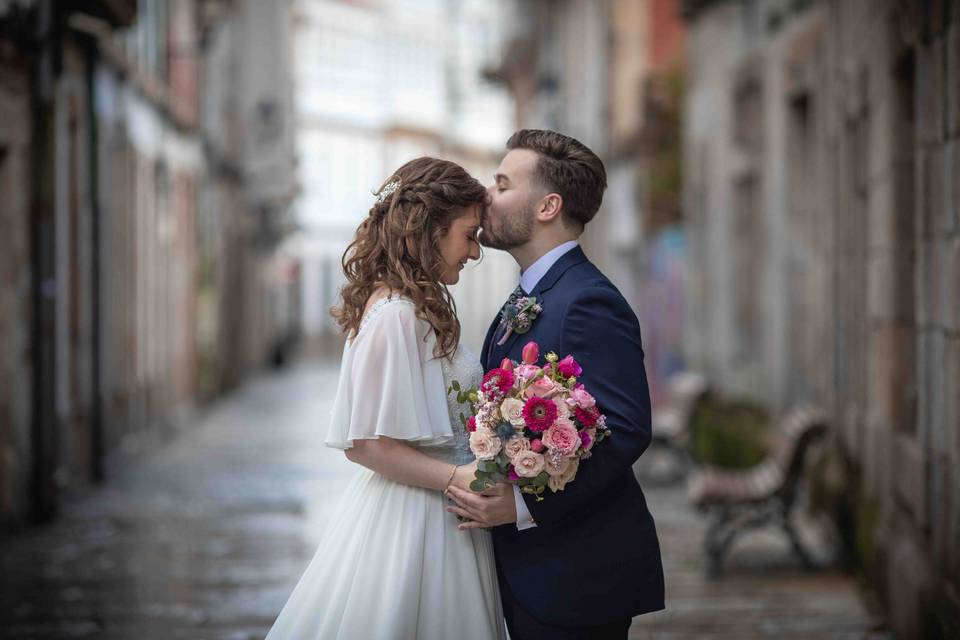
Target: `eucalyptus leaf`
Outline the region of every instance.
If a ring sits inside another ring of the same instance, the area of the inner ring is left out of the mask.
[[[477,466],[478,470],[488,473],[494,472],[498,470],[498,465],[494,461],[490,460],[480,460]]]

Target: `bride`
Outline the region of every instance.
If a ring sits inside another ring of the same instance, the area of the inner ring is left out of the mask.
[[[458,531],[456,517],[445,510],[444,490],[452,485],[467,489],[476,467],[459,414],[468,410],[446,391],[454,379],[467,388],[479,386],[482,373],[478,359],[459,343],[460,327],[448,286],[456,283],[464,264],[479,257],[477,234],[486,197],[485,188],[455,163],[421,157],[400,167],[382,186],[375,203],[344,255],[343,266],[347,281],[341,292],[341,303],[331,311],[347,336],[326,444],[344,450],[348,459],[362,466],[342,498],[315,555],[267,636],[267,640],[338,638],[349,640],[387,639],[506,638],[490,537],[486,530]]]

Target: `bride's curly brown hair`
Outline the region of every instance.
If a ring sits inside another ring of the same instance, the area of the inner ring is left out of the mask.
[[[464,213],[464,208],[485,203],[487,189],[457,164],[436,158],[422,157],[405,163],[387,179],[376,194],[398,182],[393,192],[377,199],[343,255],[342,266],[347,282],[340,291],[341,303],[330,311],[348,338],[356,337],[367,302],[374,291],[383,286],[413,301],[417,315],[431,325],[438,337],[434,357],[451,357],[459,343],[460,329],[455,304],[447,286],[439,280],[445,267],[439,248],[439,241],[455,219]]]

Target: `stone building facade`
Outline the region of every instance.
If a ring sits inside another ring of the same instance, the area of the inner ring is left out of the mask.
[[[490,184],[513,126],[511,98],[503,88],[482,78],[482,68],[498,53],[507,21],[503,8],[510,0],[463,0],[455,3],[432,0],[375,0],[360,3],[346,0],[297,0],[293,3],[295,108],[302,189],[296,205],[301,230],[295,245],[302,257],[304,328],[314,352],[340,357],[344,337],[328,310],[339,302],[339,290],[344,281],[340,262],[359,225],[368,214],[375,190],[400,164],[422,155],[440,157],[459,163],[484,184]],[[515,263],[502,251],[486,251],[482,261],[468,265],[451,292],[461,311],[461,337],[470,348],[479,349],[490,320],[518,280]]]
[[[242,97],[263,88],[283,97],[283,73],[243,62],[243,50],[255,56],[258,31],[267,29],[272,43],[287,25],[284,11],[259,15],[263,3],[192,0],[70,3],[22,0],[0,5],[0,279],[0,523],[10,526],[54,517],[64,494],[105,478],[118,453],[137,453],[180,425],[198,404],[236,383],[244,373],[263,363],[288,326],[275,301],[289,289],[290,262],[278,249],[287,208],[294,192],[292,135],[276,128],[284,116],[284,103],[267,110],[273,155],[260,153],[248,137],[264,117]],[[207,86],[226,86],[215,106],[209,104]],[[215,55],[224,37],[232,43],[227,58]]]
[[[752,397],[778,409],[809,400],[825,407],[833,417],[837,449],[845,460],[843,485],[853,507],[847,523],[868,583],[883,598],[897,637],[957,637],[960,621],[960,218],[960,4],[946,0],[688,1],[684,3],[688,24],[688,86],[684,135],[685,207],[692,248],[686,357],[728,393]]]
[[[639,317],[644,336],[645,362],[655,405],[661,399],[664,380],[681,365],[683,303],[681,265],[683,238],[680,226],[679,131],[680,103],[674,90],[683,86],[684,26],[677,0],[523,0],[513,3],[511,21],[513,30],[499,67],[489,72],[509,88],[516,102],[517,128],[547,128],[568,134],[587,144],[605,163],[609,183],[601,210],[580,239],[588,255],[615,283]]]
[[[31,125],[30,112],[31,81],[28,60],[9,39],[1,38],[0,43],[0,195],[0,312],[0,513],[24,513],[27,509],[29,466],[26,455],[29,450],[32,393],[31,330],[31,237],[30,230],[31,194],[21,186],[30,183],[32,157],[30,146]]]
[[[510,5],[510,31],[501,60],[488,70],[488,75],[508,87],[514,99],[516,128],[538,128],[555,130],[577,138],[602,158],[606,158],[610,144],[609,117],[609,79],[608,68],[611,58],[609,43],[611,3],[606,0],[595,2],[588,0],[535,0],[530,2],[516,1]],[[605,249],[609,231],[604,215],[599,215],[588,227],[581,240],[588,254],[605,270],[609,269],[608,253]]]

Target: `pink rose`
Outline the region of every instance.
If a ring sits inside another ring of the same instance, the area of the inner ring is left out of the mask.
[[[570,415],[570,410],[563,398],[558,397],[554,397],[553,401],[557,408],[557,413],[558,419],[568,419]]]
[[[529,398],[534,396],[547,398],[556,394],[559,390],[558,386],[553,381],[546,377],[542,377],[534,382],[526,388],[525,395]]]
[[[514,468],[519,477],[531,478],[536,477],[544,468],[545,464],[544,455],[528,450],[521,453],[513,460]]]
[[[571,409],[577,406],[584,409],[588,409],[595,406],[595,398],[582,387],[578,385],[579,388],[575,387],[570,393],[570,397],[567,398],[566,403]]]
[[[503,448],[508,460],[513,462],[517,456],[525,451],[530,450],[531,443],[526,437],[517,435],[506,442]]]
[[[575,426],[567,420],[560,420],[544,432],[542,436],[543,444],[550,449],[558,452],[565,456],[571,455],[581,446],[581,442],[579,434]]]
[[[522,360],[524,364],[531,365],[535,364],[539,358],[539,347],[536,342],[530,341],[522,348]]]
[[[582,369],[579,364],[575,361],[571,355],[568,355],[557,363],[557,368],[562,377],[565,379],[572,377],[579,377],[582,373]]]
[[[470,434],[469,445],[471,450],[478,460],[492,460],[500,451],[502,447],[502,441],[495,435],[491,432],[486,430],[477,430]]]
[[[536,452],[542,452],[545,448],[540,438],[538,438],[531,441],[531,449]]]
[[[520,364],[514,371],[515,375],[525,382],[534,378],[539,374],[541,370],[539,366],[528,364]]]

